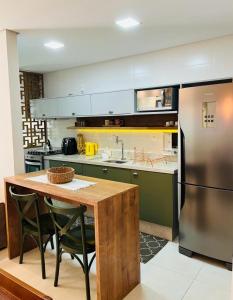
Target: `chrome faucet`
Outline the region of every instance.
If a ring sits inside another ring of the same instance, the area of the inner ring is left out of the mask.
[[[114,135],[116,144],[122,143],[121,144],[121,160],[125,160],[124,153],[124,144],[123,140],[119,139],[119,136]]]

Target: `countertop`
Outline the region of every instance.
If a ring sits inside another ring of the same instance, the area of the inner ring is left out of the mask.
[[[103,166],[114,167],[125,169],[129,169],[147,171],[161,173],[173,174],[177,172],[177,162],[161,162],[153,163],[153,167],[152,165],[148,163],[134,162],[133,160],[129,160],[125,163],[120,164],[116,163],[109,163],[104,160],[100,157],[99,156],[87,157],[84,155],[80,155],[76,154],[72,155],[68,155],[58,154],[59,155],[55,155],[45,156],[44,159],[47,160],[51,160],[64,161],[77,163],[90,164]]]

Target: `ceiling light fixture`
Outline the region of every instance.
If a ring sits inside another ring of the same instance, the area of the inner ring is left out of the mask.
[[[136,26],[140,25],[140,22],[132,18],[125,18],[127,19],[123,19],[116,21],[116,24],[121,27],[125,29],[131,28]]]
[[[48,48],[55,49],[59,49],[64,47],[64,44],[59,42],[53,41],[51,41],[44,44],[44,46]]]

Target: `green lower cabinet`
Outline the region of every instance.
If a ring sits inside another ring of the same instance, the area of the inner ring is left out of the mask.
[[[50,167],[62,166],[63,165],[73,167],[77,174],[81,174],[86,176],[100,178],[108,180],[130,183],[138,185],[140,190],[140,219],[149,222],[169,227],[173,227],[177,228],[177,207],[176,174],[168,174],[145,171],[131,170],[118,168],[87,164],[50,160]]]
[[[140,219],[153,223],[159,224],[164,226],[173,227],[173,199],[174,191],[173,187],[174,181],[174,175],[170,174],[157,173],[153,172],[139,171],[135,171],[131,170],[132,179],[131,183],[139,185],[140,189]]]
[[[83,164],[76,163],[72,162],[60,161],[51,160],[49,161],[50,167],[55,167],[64,166],[71,167],[75,169],[75,173],[78,174],[82,175],[83,173]]]
[[[93,177],[100,178],[108,180],[117,181],[121,182],[130,183],[131,181],[131,175],[130,170],[126,169],[114,168],[110,167],[85,164],[84,166],[83,164],[83,175]]]

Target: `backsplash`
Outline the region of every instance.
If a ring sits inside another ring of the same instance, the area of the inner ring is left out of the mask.
[[[133,159],[135,155],[135,148],[138,155],[143,155],[143,153],[152,157],[159,157],[165,154],[171,154],[172,144],[171,137],[171,133],[134,133],[136,132],[128,133],[97,133],[95,132],[91,133],[89,132],[84,134],[84,140],[90,142],[96,142],[99,146],[99,153],[106,152],[112,156],[116,158],[120,158],[121,152],[121,144],[116,144],[114,135],[118,135],[120,139],[124,142],[125,156],[129,159]],[[48,120],[48,137],[50,140],[53,147],[60,147],[61,143],[63,137],[76,137],[78,132],[79,131],[66,128],[70,126],[73,126],[75,119],[69,119],[63,120]]]
[[[49,119],[47,122],[48,133],[48,137],[50,140],[53,147],[61,147],[61,144],[63,137],[76,137],[77,135],[75,131],[76,130],[71,130],[66,128],[72,125],[73,127],[76,119]]]

